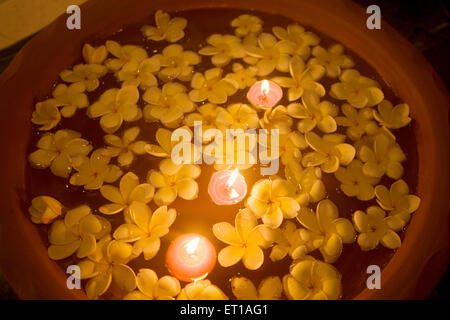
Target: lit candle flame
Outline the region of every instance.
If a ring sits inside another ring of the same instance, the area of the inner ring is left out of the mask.
[[[234,185],[235,182],[239,172],[237,167],[233,172],[229,178],[227,182],[227,187],[230,188]]]
[[[188,242],[185,246],[186,252],[189,254],[194,254],[196,252],[200,239],[201,238],[197,237],[189,241]]]
[[[267,80],[263,80],[261,86],[261,93],[264,97],[265,96],[269,93],[269,82]]]

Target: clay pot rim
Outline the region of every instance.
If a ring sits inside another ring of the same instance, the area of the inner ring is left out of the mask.
[[[239,0],[221,0],[213,2],[206,0],[184,1],[182,10],[201,8],[226,7],[246,9],[256,8],[260,11],[283,15],[306,26],[310,26],[338,41],[356,53],[376,70],[392,87],[397,94],[410,104],[412,117],[416,119],[419,126],[417,141],[422,147],[419,151],[419,167],[418,192],[422,200],[421,207],[413,216],[406,232],[402,247],[396,252],[382,272],[382,291],[365,289],[354,299],[377,299],[410,297],[428,259],[448,246],[448,204],[443,196],[448,188],[448,150],[438,148],[447,145],[448,129],[446,123],[449,99],[445,87],[429,63],[415,48],[383,20],[381,30],[372,30],[371,39],[367,39],[367,33],[355,27],[359,25],[364,29],[367,16],[363,8],[349,1],[332,2],[321,0],[313,2],[303,1],[277,0],[275,4],[269,1],[249,0],[244,2]],[[85,299],[86,295],[78,290],[68,290],[64,287],[66,276],[56,263],[48,259],[36,228],[31,222],[16,214],[21,205],[17,190],[9,190],[2,187],[3,196],[0,200],[0,207],[4,210],[0,217],[0,257],[5,276],[21,298],[38,298],[47,297],[69,299]],[[27,57],[32,57],[35,49],[39,49],[42,43],[49,43],[49,37],[58,33],[56,29],[65,27],[65,15],[62,15],[25,45],[0,77],[0,95],[6,103],[16,101],[11,88],[18,85],[21,72],[27,72]],[[20,242],[31,247],[23,249],[31,256],[20,255],[14,256],[6,240],[13,236],[9,228],[4,228],[5,222],[23,227]],[[81,8],[88,22],[94,20],[94,12],[98,15],[102,2],[113,8],[122,8],[126,5],[113,0],[92,0],[83,4]],[[155,0],[151,5],[137,0],[134,8],[158,8],[175,12],[181,2],[174,0]],[[0,137],[1,145],[10,145],[8,130],[18,130],[8,120],[8,115],[3,107],[0,120],[2,133]],[[7,165],[0,168],[2,185],[24,183],[23,177],[16,178]],[[29,270],[22,259],[36,263],[37,275],[24,280],[20,270]],[[127,17],[118,9],[115,15],[125,17],[126,24],[152,14],[148,10],[137,18]],[[36,280],[39,275],[47,277],[46,285],[26,282]],[[329,21],[334,28],[317,22],[316,17]],[[26,121],[31,113],[17,115],[17,120]],[[36,82],[36,93],[49,85]],[[426,112],[427,101],[433,101],[433,108]],[[437,271],[430,281],[436,283],[440,275]],[[114,22],[105,23],[105,29],[110,30]],[[414,257],[416,251],[430,255]],[[417,90],[413,93],[404,91],[412,88]],[[6,164],[14,161],[6,158]],[[300,15],[301,11],[309,14]],[[431,234],[438,238],[431,239]],[[88,32],[83,38],[92,34]],[[46,288],[49,292],[44,294]]]

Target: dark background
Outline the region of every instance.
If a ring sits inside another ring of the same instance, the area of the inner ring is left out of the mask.
[[[441,0],[352,0],[364,7],[375,4],[379,6],[381,10],[382,19],[387,22],[419,49],[435,68],[448,88],[450,84],[450,70],[449,66],[450,52],[450,2],[446,2]],[[428,299],[450,299],[450,273],[447,271],[444,277],[428,297]],[[13,57],[20,49],[32,36],[6,49],[0,51],[0,73],[5,69]],[[18,299],[18,298],[0,273],[0,300]]]

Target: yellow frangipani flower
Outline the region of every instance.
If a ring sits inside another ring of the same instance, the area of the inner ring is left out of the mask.
[[[298,221],[308,230],[302,230],[301,236],[305,242],[309,242],[313,247],[308,249],[320,248],[319,249],[326,263],[332,263],[336,261],[341,254],[343,247],[343,243],[353,243],[355,240],[355,231],[351,222],[347,219],[343,218],[339,218],[338,209],[334,203],[331,200],[325,199],[318,203],[315,214],[310,208],[302,207],[297,217]]]
[[[236,264],[241,260],[246,268],[250,270],[256,270],[260,268],[264,261],[264,255],[262,249],[266,249],[271,245],[271,241],[267,239],[270,232],[269,228],[263,225],[258,225],[257,219],[253,213],[247,209],[241,209],[236,215],[234,228],[229,222],[221,222],[213,225],[213,234],[221,241],[229,245],[221,249],[218,255],[218,261],[222,267],[228,267]]]
[[[271,135],[268,131],[266,142],[261,139],[259,140],[260,148],[260,152],[263,150],[267,150],[267,157],[274,160],[275,160],[276,153],[280,159],[282,164],[286,165],[291,162],[297,162],[301,160],[302,156],[301,150],[307,148],[308,146],[304,137],[302,134],[296,131],[292,131],[287,134],[283,134],[279,136],[279,143],[274,145],[278,151],[277,153],[272,150]]]
[[[377,134],[374,139],[373,149],[365,145],[361,147],[358,153],[359,157],[364,163],[362,170],[365,175],[372,177],[380,178],[385,174],[389,177],[395,180],[399,179],[403,174],[404,170],[401,163],[406,160],[406,156],[399,145],[386,134]]]
[[[311,202],[317,202],[323,199],[326,195],[326,191],[325,186],[321,178],[322,178],[321,169],[317,167],[311,167],[304,169],[302,168],[301,164],[295,161],[289,161],[285,166],[285,173],[286,179],[294,185],[296,189],[295,193],[295,198],[300,205],[301,206],[307,206]]]
[[[106,67],[110,70],[116,72],[116,76],[123,69],[126,73],[128,70],[132,70],[144,60],[148,58],[148,54],[144,48],[134,45],[121,45],[115,41],[108,40],[105,44],[108,51],[110,53],[115,57],[108,59],[105,62]]]
[[[367,201],[371,199],[375,196],[374,185],[379,182],[379,178],[366,175],[364,171],[363,165],[360,160],[355,159],[345,168],[341,167],[335,172],[335,176],[341,183],[340,188],[347,196],[351,197],[355,197],[362,201]]]
[[[107,291],[113,281],[120,290],[127,292],[132,292],[136,287],[136,276],[132,268],[126,264],[135,257],[132,254],[132,246],[128,243],[112,240],[109,234],[98,240],[95,252],[86,259],[78,263],[81,273],[81,279],[89,279],[85,288],[88,298],[93,299],[97,299]]]
[[[409,116],[409,104],[399,104],[393,107],[392,103],[387,100],[384,100],[379,103],[378,108],[378,112],[374,109],[373,112],[374,118],[383,126],[387,128],[393,129],[397,129],[403,127],[407,125],[411,122],[411,118]]]
[[[173,44],[168,46],[163,49],[162,54],[158,54],[153,57],[158,59],[162,68],[158,74],[159,78],[165,82],[168,82],[177,79],[181,81],[190,81],[192,77],[193,73],[193,65],[197,65],[201,60],[200,56],[196,53],[192,51],[183,51],[183,47],[178,44]]]
[[[355,211],[353,215],[353,222],[357,231],[360,233],[357,239],[358,244],[364,252],[365,251],[375,249],[380,242],[385,247],[391,249],[399,248],[401,244],[401,239],[395,231],[399,231],[398,226],[392,219],[394,217],[386,217],[386,213],[379,206],[370,206],[365,212],[360,210]]]
[[[389,211],[389,215],[391,216],[390,225],[394,230],[399,230],[405,226],[410,219],[411,213],[415,212],[419,206],[420,202],[420,198],[417,196],[409,194],[409,190],[408,186],[404,180],[401,179],[396,181],[391,185],[389,191],[385,185],[377,185],[375,188],[375,193],[378,203],[384,210]]]
[[[282,87],[288,88],[288,100],[293,101],[298,99],[306,92],[311,92],[321,97],[325,95],[325,88],[317,81],[323,77],[325,70],[322,66],[316,65],[307,67],[302,59],[295,55],[289,62],[289,70],[291,77],[283,77],[279,76],[271,79]]]
[[[206,41],[209,44],[199,50],[199,54],[204,55],[211,56],[211,63],[218,67],[222,67],[226,65],[233,59],[239,58],[243,58],[246,54],[246,53],[242,46],[240,38],[230,35],[212,34],[214,35],[209,36]]]
[[[228,113],[223,107],[216,106],[218,105],[211,103],[205,103],[197,108],[195,112],[186,115],[184,119],[184,124],[189,127],[194,127],[194,121],[201,121],[202,129],[202,133],[209,129],[218,128],[219,126],[217,121],[219,113]],[[205,143],[208,140],[204,140]]]
[[[68,257],[76,252],[77,258],[83,258],[94,253],[96,249],[96,240],[99,239],[110,232],[111,226],[107,220],[99,216],[93,215],[89,206],[83,205],[68,211],[63,219],[58,219],[53,222],[49,231],[49,239],[48,256],[54,260],[60,260]]]
[[[154,56],[153,57],[145,59],[139,62],[138,60],[132,60],[122,67],[122,69],[116,72],[116,76],[119,81],[123,82],[121,86],[126,86],[131,85],[139,87],[141,89],[145,90],[151,87],[155,87],[159,84],[155,75],[160,71],[160,63],[159,59]]]
[[[84,158],[81,164],[75,168],[77,172],[70,177],[70,184],[77,186],[84,186],[84,189],[89,190],[96,190],[101,188],[104,182],[109,183],[113,183],[121,176],[123,172],[118,166],[110,164],[110,158],[102,155],[102,150],[99,149],[92,152],[90,158]]]
[[[373,135],[377,132],[379,128],[373,119],[372,112],[372,108],[363,108],[358,110],[346,103],[344,103],[341,108],[342,112],[344,116],[335,117],[336,123],[340,126],[347,127],[346,134],[351,140],[356,141],[361,138],[364,134]]]
[[[141,28],[142,33],[147,39],[155,41],[160,41],[165,40],[172,43],[182,39],[185,35],[184,30],[187,24],[187,20],[183,18],[177,17],[171,19],[169,14],[162,11],[163,10],[158,10],[155,14],[155,22],[156,26],[150,26],[146,25]]]
[[[29,155],[28,160],[33,167],[39,169],[44,169],[50,167],[51,172],[55,175],[59,177],[67,178],[72,170],[72,168],[80,165],[92,149],[92,147],[88,141],[84,139],[81,139],[81,134],[75,131],[63,129],[64,130],[59,130],[55,133],[47,133],[42,136],[36,145],[38,149]]]
[[[148,104],[144,108],[144,117],[146,121],[153,122],[159,120],[167,127],[172,128],[177,127],[182,120],[184,114],[193,111],[195,108],[195,104],[190,100],[188,95],[187,95],[185,86],[179,83],[170,82],[163,85],[162,89],[155,87],[150,88],[144,93],[143,98]]]
[[[331,97],[341,100],[345,100],[355,108],[363,108],[367,106],[371,107],[378,104],[384,99],[384,95],[379,85],[376,81],[364,76],[360,75],[359,71],[352,69],[345,69],[339,77],[341,82],[336,83],[331,86],[330,93]]]
[[[341,275],[338,270],[331,265],[318,260],[311,259],[300,261],[291,266],[289,274],[283,277],[283,283],[284,291],[290,300],[335,300],[339,298],[342,292]]]
[[[282,228],[278,228],[273,231],[275,244],[272,248],[270,255],[270,259],[275,262],[284,259],[288,255],[294,260],[304,258],[308,250],[305,244],[305,242],[301,237],[300,233],[300,229],[297,229],[295,224],[291,221],[287,221],[283,223]]]
[[[89,104],[88,98],[84,92],[85,90],[85,84],[82,82],[77,82],[67,86],[64,84],[60,84],[56,86],[52,93],[54,99],[58,107],[63,106],[60,112],[63,117],[68,118],[72,117],[78,109],[86,108]]]
[[[218,104],[225,103],[230,95],[235,94],[238,88],[238,84],[233,80],[229,78],[222,78],[222,74],[223,70],[220,68],[212,68],[204,72],[204,74],[198,72],[193,75],[191,82],[191,87],[193,88],[189,93],[190,99],[195,102],[200,102],[207,100],[212,103]]]
[[[295,192],[294,186],[286,180],[280,179],[262,179],[255,183],[252,188],[250,196],[246,202],[246,207],[250,209],[257,217],[262,219],[263,223],[270,228],[278,228],[284,219],[291,219],[296,217],[300,208],[300,206],[294,198]]]
[[[98,101],[91,105],[88,109],[88,116],[92,118],[100,118],[100,125],[106,133],[114,133],[120,128],[123,122],[133,122],[139,120],[142,116],[142,112],[137,105],[139,98],[139,92],[137,87],[131,85],[129,86],[125,86],[119,89],[115,88],[106,90],[100,97]]]
[[[286,107],[281,105],[279,105],[271,109],[267,109],[264,114],[263,118],[259,120],[261,128],[269,130],[274,129],[278,129],[280,135],[288,134],[291,130],[292,125],[294,120],[289,116],[288,111]]]
[[[199,177],[201,170],[198,165],[190,164],[174,164],[170,158],[169,159],[165,159],[160,162],[159,167],[160,171],[150,170],[148,174],[148,182],[154,186],[157,190],[154,197],[154,201],[158,206],[171,204],[178,196],[183,199],[190,200],[197,198],[198,194],[198,185],[195,179]]]
[[[106,156],[111,158],[118,157],[117,160],[120,166],[128,166],[133,162],[135,155],[141,155],[145,154],[145,147],[148,143],[145,141],[135,141],[140,133],[140,127],[132,127],[125,130],[121,139],[119,136],[113,135],[105,135],[104,140],[107,145],[103,150],[102,148],[102,154]]]
[[[222,290],[215,285],[212,284],[209,280],[205,279],[187,284],[181,291],[176,300],[228,300],[228,297],[224,294]]]
[[[335,118],[339,111],[338,107],[332,103],[326,100],[320,101],[319,96],[311,92],[305,92],[302,98],[302,103],[292,103],[287,106],[287,111],[290,116],[297,119],[300,119],[297,125],[298,130],[303,133],[313,130],[316,126],[321,131],[325,133],[331,133],[337,131],[337,124]]]
[[[341,141],[333,141],[332,135],[325,136],[321,138],[316,134],[312,132],[308,132],[304,135],[306,140],[309,145],[314,151],[310,152],[303,156],[302,165],[306,167],[318,166],[319,164],[323,172],[332,173],[337,171],[340,165],[348,165],[354,158],[356,151],[352,145],[339,142]]]
[[[169,228],[174,222],[177,214],[175,209],[169,209],[165,206],[160,207],[152,213],[151,209],[145,203],[138,201],[133,201],[129,207],[128,211],[131,221],[121,225],[115,230],[113,235],[116,240],[127,242],[134,242],[133,247],[133,256],[138,256],[142,253],[145,260],[150,260],[157,254],[160,248],[160,238],[167,234],[169,232]]]
[[[254,66],[250,66],[246,68],[241,64],[239,63],[233,63],[232,68],[233,73],[228,73],[225,77],[226,79],[230,79],[234,81],[238,84],[238,88],[240,89],[244,89],[251,86],[256,82],[256,78],[255,77],[257,73],[258,69]]]
[[[259,119],[256,110],[246,104],[242,103],[237,103],[229,105],[226,109],[219,109],[215,122],[217,126],[217,128],[222,130],[227,128],[234,129],[241,129],[245,130],[250,129],[255,129],[259,127]]]
[[[154,193],[154,187],[147,183],[140,184],[138,176],[131,172],[129,172],[123,176],[120,181],[119,188],[111,185],[103,185],[100,190],[100,194],[106,199],[112,202],[102,206],[98,209],[102,213],[108,215],[116,214],[120,212],[125,211],[124,215],[126,223],[130,223],[131,219],[129,208],[133,202],[139,202],[145,204],[149,203],[153,199]]]
[[[295,44],[294,54],[300,56],[305,61],[310,55],[311,50],[310,47],[317,45],[320,41],[319,37],[315,34],[313,32],[307,31],[301,26],[297,24],[289,24],[286,29],[276,26],[272,28],[273,33],[281,40],[289,41]]]
[[[82,51],[82,55],[86,63],[91,64],[102,64],[105,60],[107,58],[108,52],[105,46],[106,45],[97,46],[99,47],[94,47],[86,42],[83,47]]]
[[[41,131],[48,131],[52,129],[57,126],[61,119],[61,115],[59,110],[57,106],[58,106],[57,102],[53,99],[49,99],[44,101],[36,103],[35,110],[32,114],[32,123],[40,126],[39,129]]]
[[[250,34],[257,34],[262,31],[262,27],[263,21],[259,17],[252,15],[244,14],[239,16],[231,21],[230,25],[236,29],[234,31],[237,37],[244,37]]]
[[[180,293],[181,289],[179,281],[175,278],[171,276],[164,276],[158,279],[156,272],[150,269],[145,268],[141,269],[137,275],[136,280],[138,290],[133,291],[127,294],[122,300],[173,300]]]
[[[236,277],[232,278],[231,283],[232,291],[235,296],[238,300],[280,300],[283,290],[282,283],[279,277],[275,276],[270,276],[263,279],[260,283],[257,289],[250,279],[243,277]]]
[[[57,200],[52,197],[46,196],[39,196],[32,199],[32,203],[28,210],[31,216],[32,222],[38,224],[48,224],[58,217],[62,214],[62,204]]]
[[[82,83],[85,87],[88,92],[94,91],[100,85],[99,79],[107,74],[107,68],[100,64],[79,64],[74,66],[72,70],[66,69],[60,73],[60,78],[64,81],[70,83]]]
[[[266,76],[274,71],[275,69],[282,72],[287,72],[289,69],[289,62],[292,54],[294,53],[296,45],[292,42],[285,40],[278,41],[272,34],[266,33],[261,33],[258,37],[258,41],[257,45],[249,44],[245,44],[244,48],[248,55],[258,59],[255,65],[258,70],[258,76]]]
[[[351,68],[355,65],[354,61],[348,56],[344,54],[344,47],[340,44],[335,44],[326,49],[318,45],[313,48],[312,53],[313,57],[308,61],[308,66],[317,65],[321,65],[325,67],[327,76],[331,78],[337,78],[341,73],[342,69]]]

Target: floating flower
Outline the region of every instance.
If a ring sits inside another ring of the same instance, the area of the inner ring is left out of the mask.
[[[393,129],[397,129],[403,127],[407,125],[411,122],[411,118],[409,116],[409,104],[399,104],[394,107],[393,108],[392,103],[387,100],[384,100],[379,103],[378,108],[378,112],[374,110],[373,111],[374,118],[383,126],[387,128]]]
[[[273,152],[272,150],[271,135],[268,131],[267,137],[267,141],[260,140],[260,152],[266,148],[267,156],[275,160],[276,153],[280,159],[282,164],[286,165],[291,162],[296,162],[300,161],[302,156],[301,151],[302,150],[308,147],[308,146],[303,135],[295,131],[286,134],[280,135],[278,143],[273,146],[278,149],[278,152]]]
[[[89,279],[85,288],[88,298],[95,299],[104,294],[109,288],[112,282],[121,290],[127,292],[133,291],[136,287],[136,276],[133,269],[126,265],[133,258],[132,251],[132,246],[128,243],[112,240],[110,235],[105,235],[97,244],[95,252],[86,259],[78,263],[81,273],[81,279]]]
[[[100,97],[98,101],[91,105],[88,109],[88,116],[92,118],[100,118],[100,125],[106,133],[113,133],[119,129],[124,121],[127,122],[133,122],[139,120],[142,116],[142,111],[138,108],[137,103],[139,99],[139,90],[134,86],[125,86],[119,89],[115,88],[105,91]]]
[[[157,205],[170,205],[178,196],[186,200],[192,200],[198,197],[198,185],[195,179],[199,177],[201,170],[199,166],[191,164],[183,164],[177,165],[173,163],[171,159],[165,159],[160,162],[159,167],[160,171],[150,170],[148,174],[148,180],[157,190],[154,197],[154,200]]]
[[[258,69],[256,67],[252,66],[245,68],[239,63],[233,63],[232,68],[233,73],[228,73],[225,77],[226,79],[230,79],[234,81],[238,84],[238,88],[240,89],[244,89],[248,87],[250,87],[256,82],[256,78],[255,77],[257,73]]]
[[[158,10],[155,14],[155,22],[156,26],[150,26],[146,25],[141,28],[142,34],[150,40],[157,41],[167,40],[169,42],[176,42],[181,39],[185,36],[184,30],[187,24],[187,20],[183,18],[176,17],[171,20],[169,14],[162,11],[163,10]]]
[[[351,140],[356,141],[362,137],[365,134],[373,135],[378,131],[378,127],[374,120],[373,122],[372,109],[370,108],[363,108],[358,110],[346,103],[344,103],[341,108],[342,112],[344,116],[335,117],[336,123],[340,126],[347,127],[346,134]]]
[[[247,198],[246,205],[257,217],[262,219],[263,223],[271,228],[278,228],[284,219],[291,219],[296,217],[300,207],[296,200],[293,198],[295,194],[293,186],[286,180],[280,179],[262,179],[255,183],[252,188],[250,197]]]
[[[367,201],[371,199],[375,196],[374,188],[373,185],[379,182],[379,178],[366,175],[364,172],[363,164],[359,160],[355,159],[345,168],[341,167],[335,172],[335,176],[341,183],[340,188],[347,196],[351,197],[355,197],[362,201]]]
[[[404,170],[401,163],[406,160],[406,156],[403,152],[399,145],[386,134],[377,134],[374,139],[373,149],[365,145],[361,147],[358,153],[359,158],[364,162],[362,169],[363,173],[367,176],[379,178],[385,174],[389,177],[395,180],[399,179],[403,174]]]
[[[88,99],[85,93],[85,84],[82,82],[77,82],[67,86],[64,84],[60,84],[55,87],[52,94],[58,106],[63,106],[60,112],[63,117],[68,118],[73,116],[77,110],[88,107],[89,103]]]
[[[148,58],[147,52],[144,48],[134,45],[121,45],[117,42],[109,40],[105,43],[107,50],[115,57],[109,59],[105,61],[105,64],[109,70],[116,72],[116,76],[122,69],[125,73],[131,70],[136,70],[136,66],[139,66],[141,62]]]
[[[245,267],[250,270],[256,270],[260,268],[264,260],[264,255],[262,249],[266,249],[270,246],[271,242],[266,240],[269,229],[263,225],[259,225],[255,216],[247,209],[240,209],[235,218],[235,228],[230,223],[226,222],[217,223],[213,225],[213,233],[218,239],[228,245],[219,252],[218,256],[218,260],[221,266],[228,267],[237,264],[241,259]]]
[[[271,79],[282,87],[288,88],[288,100],[293,101],[298,99],[306,92],[312,92],[319,96],[325,96],[325,88],[317,81],[324,75],[325,70],[321,65],[317,65],[306,67],[304,61],[300,57],[296,56],[289,61],[289,71],[292,77],[275,77]]]
[[[182,119],[185,113],[191,112],[195,109],[195,105],[189,98],[186,92],[186,88],[182,84],[170,82],[172,83],[166,83],[162,88],[154,87],[148,89],[143,96],[143,99],[149,104],[144,107],[144,116],[145,120],[153,122],[154,121],[159,120],[166,126],[172,128],[178,126]]]
[[[289,24],[286,29],[276,26],[272,28],[273,33],[281,40],[287,41],[291,42],[295,44],[294,54],[298,55],[305,61],[310,55],[311,49],[309,47],[317,45],[320,41],[319,37],[315,34],[313,32],[307,31],[301,26],[297,24]]]
[[[231,21],[230,25],[236,29],[234,31],[237,37],[244,37],[250,34],[257,34],[262,31],[262,27],[263,21],[259,17],[252,15],[244,14],[239,16]]]
[[[290,116],[294,118],[300,119],[297,125],[298,130],[303,133],[313,130],[317,126],[319,130],[325,133],[330,133],[337,130],[337,124],[335,118],[339,112],[339,108],[331,102],[325,100],[321,101],[317,95],[311,92],[306,92],[302,97],[302,103],[292,103],[287,106],[287,111]]]
[[[51,197],[47,196],[39,196],[32,199],[32,203],[28,210],[31,216],[32,222],[38,224],[48,224],[58,217],[62,214],[62,204],[57,200]]]
[[[332,263],[336,261],[341,254],[343,247],[343,243],[351,243],[355,241],[355,231],[351,222],[347,219],[343,218],[339,218],[338,209],[334,203],[331,200],[325,199],[318,203],[315,214],[310,208],[302,207],[297,217],[298,221],[307,229],[303,231],[301,235],[304,241],[312,241],[313,249],[318,247],[326,263]]]
[[[278,41],[272,34],[266,33],[261,33],[258,38],[258,45],[247,44],[243,46],[248,55],[258,59],[255,66],[258,68],[258,76],[265,76],[276,70],[283,72],[287,72],[289,69],[289,65],[290,55],[294,53],[295,48],[295,44],[286,40]]]
[[[142,253],[145,260],[150,260],[157,254],[160,248],[160,238],[167,234],[176,217],[176,209],[169,209],[165,206],[160,207],[152,213],[151,209],[145,203],[138,201],[133,201],[129,207],[128,210],[131,221],[128,223],[120,225],[114,232],[113,236],[117,240],[125,242],[134,242],[133,247],[133,256],[138,256]]]
[[[77,186],[84,186],[84,189],[89,190],[96,190],[101,188],[104,182],[109,183],[115,182],[123,173],[119,167],[115,165],[109,164],[110,158],[102,155],[101,150],[97,150],[92,153],[90,158],[85,158],[81,164],[75,168],[78,171],[70,177],[70,184]]]
[[[123,299],[126,300],[173,300],[179,293],[181,289],[179,281],[175,278],[170,276],[165,276],[159,279],[155,271],[145,268],[144,269],[140,269],[137,275],[136,280],[138,290],[133,291],[127,294]]]
[[[81,83],[85,85],[86,90],[90,92],[95,90],[99,85],[99,79],[107,74],[107,68],[100,64],[79,64],[74,66],[72,70],[68,69],[64,70],[60,73],[60,78],[64,81],[70,83]]]
[[[355,64],[353,60],[348,56],[343,54],[344,50],[343,46],[339,44],[335,44],[326,49],[320,46],[313,47],[312,53],[313,57],[308,61],[308,66],[315,65],[320,65],[325,67],[327,76],[331,78],[337,78],[341,73],[342,69],[352,68]]]
[[[294,260],[296,260],[305,257],[308,250],[305,245],[305,241],[301,238],[300,229],[297,229],[294,223],[290,221],[286,221],[282,227],[274,230],[274,240],[277,245],[273,246],[270,255],[270,259],[275,262],[284,259],[288,255]]]
[[[194,127],[194,121],[201,121],[202,129],[202,133],[209,129],[218,128],[219,126],[217,121],[219,113],[228,113],[223,107],[216,106],[218,105],[211,103],[205,103],[196,109],[197,112],[194,112],[186,115],[184,119],[184,124],[190,127]]]
[[[201,60],[199,55],[192,51],[183,51],[183,47],[178,44],[173,44],[168,46],[163,49],[162,54],[158,54],[153,57],[158,59],[161,67],[162,67],[161,71],[158,74],[159,78],[165,82],[168,82],[177,79],[181,81],[190,81],[192,77],[193,73],[193,65],[197,65]]]
[[[242,46],[241,41],[238,37],[231,35],[214,34],[208,37],[206,41],[209,45],[205,46],[199,50],[199,54],[204,55],[211,56],[211,63],[218,67],[222,67],[228,64],[232,59],[239,58],[243,58],[246,54],[246,53]]]
[[[314,151],[306,154],[303,158],[302,161],[303,166],[308,167],[316,166],[320,165],[323,172],[330,173],[337,171],[340,165],[348,165],[354,158],[356,152],[354,147],[349,144],[331,141],[325,137],[321,138],[316,134],[312,132],[306,132],[305,137],[307,142]]]
[[[291,128],[293,123],[293,119],[289,116],[286,106],[279,105],[274,108],[266,110],[262,119],[260,119],[260,126],[263,128],[268,130],[273,129],[278,129],[280,135],[287,134],[291,131]]]
[[[39,130],[42,131],[48,131],[52,129],[57,126],[61,119],[61,115],[59,111],[57,102],[53,99],[49,99],[44,101],[36,103],[35,110],[32,115],[32,123],[37,124],[35,125],[40,125]]]
[[[131,222],[131,216],[129,211],[130,205],[134,202],[139,202],[143,204],[147,204],[153,199],[154,193],[154,187],[147,183],[140,184],[138,176],[131,172],[129,172],[121,178],[119,188],[111,185],[104,185],[100,188],[100,192],[105,199],[111,201],[111,203],[104,205],[99,208],[99,211],[104,214],[110,215],[125,211],[124,215],[127,223]]]
[[[118,162],[120,166],[128,166],[133,162],[135,155],[141,155],[145,154],[145,147],[148,143],[144,141],[135,141],[140,133],[140,127],[131,127],[123,132],[122,139],[118,136],[114,135],[105,135],[104,137],[105,143],[108,145],[102,151],[103,155],[111,158],[118,157]]]
[[[91,64],[102,64],[105,60],[107,58],[108,52],[105,46],[103,45],[96,47],[91,46],[91,45],[86,43],[83,47],[82,52],[83,57],[86,63]]]
[[[358,244],[364,252],[365,251],[375,249],[380,242],[385,247],[391,249],[399,248],[401,244],[401,240],[397,233],[396,234],[397,229],[392,229],[390,225],[393,217],[386,217],[386,213],[379,206],[371,206],[366,210],[367,214],[363,211],[359,210],[353,214],[353,221],[356,229],[359,233],[357,240]],[[394,227],[396,227],[394,222]]]
[[[119,81],[123,82],[122,85],[123,86],[133,85],[145,90],[151,87],[155,87],[159,84],[155,75],[160,71],[160,63],[159,59],[154,56],[153,57],[144,59],[140,62],[137,60],[133,60],[129,62],[120,70],[116,72],[116,76]]]
[[[300,261],[291,266],[289,274],[283,277],[283,284],[284,290],[289,299],[296,300],[337,300],[341,295],[342,290],[341,277],[342,277],[338,270],[328,263],[312,259],[313,260],[308,260]]]
[[[72,170],[72,168],[80,165],[92,149],[92,147],[88,141],[80,138],[81,134],[71,130],[67,130],[59,130],[55,133],[48,133],[43,135],[37,143],[37,150],[30,154],[28,160],[33,167],[39,169],[44,169],[50,167],[51,172],[55,175],[60,177],[67,178]]]
[[[209,100],[209,102],[218,104],[225,103],[228,97],[236,93],[238,86],[236,82],[231,79],[222,79],[222,74],[223,70],[219,68],[211,68],[213,69],[206,70],[204,74],[200,73],[195,73],[191,81],[191,85],[193,89],[189,92],[189,96],[193,102],[200,102],[205,100]]]
[[[285,167],[285,173],[286,179],[294,185],[296,189],[296,193],[295,198],[300,205],[301,206],[307,206],[311,202],[317,202],[323,199],[326,195],[326,191],[325,186],[321,178],[321,169],[317,167],[311,167],[304,169],[301,166],[301,164],[295,161],[287,163]]]
[[[282,292],[283,290],[282,283],[279,277],[275,276],[271,276],[263,279],[260,283],[257,289],[250,279],[243,277],[236,277],[232,278],[231,283],[232,291],[235,296],[238,300],[277,300],[281,299]]]
[[[331,97],[341,100],[345,100],[355,108],[363,108],[367,106],[373,106],[379,103],[384,99],[384,95],[379,85],[376,81],[364,76],[361,76],[357,70],[353,69],[346,69],[341,74],[339,78],[341,82],[336,83],[331,86],[330,93]]]
[[[221,289],[214,285],[208,280],[205,279],[187,284],[181,291],[176,300],[228,300],[228,297],[223,293]]]
[[[48,256],[54,260],[60,260],[68,257],[76,252],[77,258],[84,258],[94,253],[96,249],[96,240],[109,233],[111,229],[110,223],[105,219],[99,216],[93,215],[88,205],[83,205],[68,211],[63,219],[56,220],[53,222],[49,231],[49,239],[50,245],[48,248]]]
[[[376,195],[378,204],[385,210],[389,211],[389,215],[391,216],[390,223],[390,227],[395,230],[399,230],[405,226],[410,219],[411,213],[415,212],[419,206],[420,202],[420,198],[414,195],[410,195],[408,186],[404,180],[401,179],[394,182],[391,186],[389,191],[384,185],[377,185],[375,188],[375,195]]]
[[[259,127],[259,119],[255,109],[246,104],[242,103],[237,103],[229,105],[226,109],[219,109],[215,122],[218,129],[241,129],[245,130],[250,129],[254,129]]]

